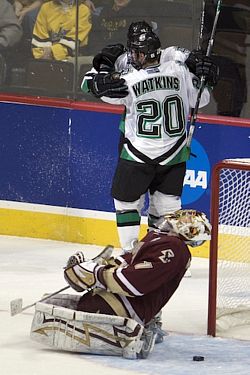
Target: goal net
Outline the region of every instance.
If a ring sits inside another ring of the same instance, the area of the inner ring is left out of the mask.
[[[211,191],[211,212],[212,234],[210,246],[209,294],[208,321],[208,335],[229,336],[228,332],[236,327],[250,326],[250,159],[226,159],[216,165],[213,169]]]

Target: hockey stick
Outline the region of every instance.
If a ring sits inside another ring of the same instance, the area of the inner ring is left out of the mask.
[[[24,307],[21,305],[23,305],[23,301],[22,298],[19,298],[11,301],[10,304],[10,308],[11,316],[17,315],[18,314],[26,310],[27,309],[36,305],[36,303],[45,301],[47,299],[71,287],[69,285],[51,294],[47,295],[43,298],[31,304]]]
[[[195,128],[196,121],[202,93],[204,89],[205,85],[205,78],[206,77],[202,76],[200,81],[200,85],[197,96],[195,107],[191,114],[190,124],[188,137],[187,138],[187,147],[190,147],[193,135]],[[216,12],[215,16],[212,30],[208,44],[206,55],[207,57],[211,56],[212,49],[214,42],[214,40],[217,24],[221,10],[222,0],[218,0],[217,5]]]
[[[31,304],[24,307],[23,306],[23,299],[21,298],[16,299],[11,301],[10,304],[10,310],[11,316],[12,316],[16,315],[36,305],[37,303],[42,302],[53,296],[54,296],[70,288],[70,286],[69,285],[64,287],[57,291],[47,295],[41,299]],[[101,251],[102,252],[92,259],[97,262],[97,261],[101,259],[109,259],[111,256],[114,247],[112,245],[108,245]],[[90,290],[86,290],[86,292],[88,292],[92,289],[88,289]]]
[[[202,7],[200,19],[200,30],[198,38],[197,49],[198,50],[200,50],[202,47],[203,34],[204,28],[205,12],[205,10],[206,0],[203,0],[202,5]]]

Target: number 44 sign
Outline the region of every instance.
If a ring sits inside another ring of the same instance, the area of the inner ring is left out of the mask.
[[[207,171],[201,171],[191,170],[187,169],[184,181],[184,185],[189,185],[191,189],[192,188],[201,187],[202,189],[206,189],[207,187]]]
[[[182,197],[182,201],[184,205],[194,202],[200,198],[207,190],[210,177],[210,165],[208,157],[205,150],[197,140],[193,139],[192,144],[192,153],[196,156],[191,156],[187,164],[187,168],[185,177],[184,182],[184,187]]]

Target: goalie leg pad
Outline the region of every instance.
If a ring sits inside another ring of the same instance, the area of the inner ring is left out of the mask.
[[[66,308],[76,310],[78,305],[81,298],[81,295],[65,294],[58,294],[52,297],[51,297],[44,301],[47,304],[51,304],[56,306],[60,306]],[[46,296],[45,294],[44,298]]]
[[[44,303],[37,303],[31,329],[31,339],[47,346],[54,347],[58,349],[75,352],[107,355],[122,356],[129,359],[136,359],[141,350],[143,342],[141,340],[144,327],[132,319],[102,314],[85,313],[81,311],[77,311]]]

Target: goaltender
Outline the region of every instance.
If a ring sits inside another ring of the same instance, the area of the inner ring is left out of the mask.
[[[69,258],[64,274],[65,280],[78,294],[62,294],[49,298],[46,303],[37,303],[31,330],[31,337],[38,342],[64,350],[95,354],[118,355],[128,358],[146,358],[153,349],[156,336],[160,328],[156,316],[167,303],[178,287],[191,261],[191,255],[187,245],[192,246],[198,246],[210,238],[211,226],[204,213],[191,210],[179,210],[165,215],[156,224],[154,230],[150,231],[141,241],[136,244],[131,253],[121,255],[116,258],[102,254],[94,260],[85,260],[83,253],[77,253]]]

